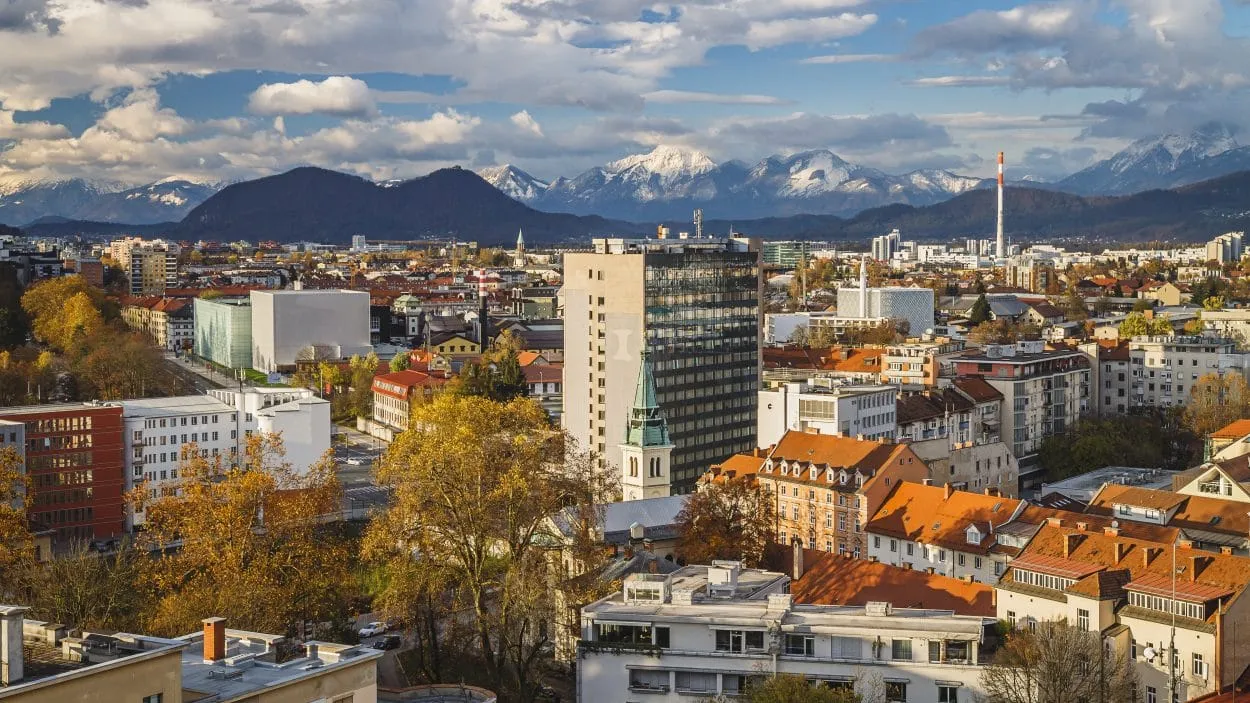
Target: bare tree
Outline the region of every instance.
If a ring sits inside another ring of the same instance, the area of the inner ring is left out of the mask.
[[[1039,622],[1032,630],[1014,632],[1008,635],[1005,643],[982,673],[981,682],[989,703],[1133,703],[1136,680],[1134,668],[1124,652],[1106,644],[1099,633],[1082,630],[1060,621]]]

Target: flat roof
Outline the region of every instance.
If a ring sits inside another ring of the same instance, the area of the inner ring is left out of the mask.
[[[208,413],[225,413],[236,412],[234,407],[209,396],[194,395],[162,398],[127,400],[119,401],[126,417],[151,417],[175,415],[198,415]]]
[[[1170,490],[1174,472],[1161,469],[1117,466],[1107,466],[1053,483],[1044,483],[1041,490],[1042,495],[1056,492],[1087,502],[1107,483],[1119,484],[1144,488]]]

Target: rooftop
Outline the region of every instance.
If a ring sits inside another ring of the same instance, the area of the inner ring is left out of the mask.
[[[866,532],[887,535],[925,544],[932,544],[962,551],[987,553],[994,544],[993,529],[1012,520],[1021,505],[1020,500],[964,491],[947,490],[946,486],[931,486],[909,482],[900,482],[894,487],[864,528]],[[968,541],[970,527],[976,527],[979,539],[975,542]]]
[[[125,400],[119,402],[126,417],[162,417],[172,415],[198,415],[208,413],[234,413],[235,408],[212,397],[205,395],[191,395],[160,398]]]
[[[1059,493],[1080,501],[1088,501],[1107,483],[1135,486],[1153,489],[1164,489],[1170,487],[1172,482],[1172,473],[1161,469],[1117,466],[1102,467],[1058,482],[1042,484],[1042,494]]]
[[[803,553],[803,575],[790,586],[797,604],[866,606],[869,602],[890,602],[896,607],[950,610],[959,615],[995,616],[994,594],[991,586],[846,556],[806,548]]]
[[[1237,440],[1250,435],[1250,419],[1239,419],[1210,434],[1212,439],[1222,439]]]

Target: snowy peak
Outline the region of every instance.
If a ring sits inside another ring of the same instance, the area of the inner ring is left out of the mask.
[[[500,166],[488,167],[477,171],[478,175],[505,194],[514,199],[526,203],[532,202],[541,196],[548,188],[549,184],[510,164],[505,164]]]
[[[219,184],[201,184],[179,179],[167,179],[137,187],[114,182],[79,179],[36,179],[8,177],[0,179],[0,223],[18,226],[48,217],[134,224],[149,224],[179,220],[188,212],[220,189]]]
[[[676,146],[660,145],[647,154],[633,155],[609,163],[602,169],[609,174],[620,174],[629,171],[638,171],[659,176],[666,181],[671,181],[695,176],[710,172],[717,167],[716,163],[707,155],[695,150]]]
[[[1224,123],[1212,122],[1201,125],[1188,134],[1168,134],[1140,139],[1109,158],[1058,182],[1059,189],[1082,194],[1125,194],[1158,188],[1170,188],[1224,175],[1250,167],[1250,149],[1237,143],[1234,129]]]

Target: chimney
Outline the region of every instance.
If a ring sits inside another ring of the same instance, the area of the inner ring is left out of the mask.
[[[17,606],[0,606],[0,686],[8,686],[20,682],[24,676],[23,631],[24,614],[28,608]]]
[[[1086,531],[1087,527],[1087,523],[1083,522],[1077,522],[1076,527],[1078,531],[1082,532]]]
[[[1194,582],[1197,580],[1200,570],[1204,568],[1208,564],[1212,557],[1205,555],[1194,555],[1190,557],[1189,581]]]
[[[643,550],[649,553],[654,551],[653,546],[653,541],[650,539],[643,539]]]
[[[1230,546],[1221,546],[1221,554],[1227,556],[1233,555],[1233,548]]]
[[[1109,536],[1119,536],[1119,530],[1118,526],[1108,526],[1104,528],[1104,535]]]
[[[797,582],[801,579],[804,573],[804,560],[803,547],[799,541],[795,540],[793,544],[792,580]]]
[[[928,486],[932,486],[934,481],[930,478],[924,478],[922,481],[923,485]]]
[[[753,456],[756,458],[762,458],[762,453],[760,448],[758,447],[757,447],[753,449]]]
[[[952,497],[954,490],[953,485],[947,482],[944,486],[944,500],[948,500]]]
[[[1143,568],[1148,567],[1155,554],[1157,548],[1151,547],[1142,547],[1143,563]]]
[[[904,562],[901,567],[905,569],[906,570],[912,570],[913,566],[911,562]]]
[[[1181,538],[1183,539],[1178,540],[1178,547],[1182,549],[1193,549],[1193,541],[1190,539],[1185,539]]]
[[[1118,564],[1124,557],[1127,551],[1127,545],[1123,544],[1118,541],[1114,543],[1114,549],[1115,563]]]
[[[1072,552],[1079,544],[1081,540],[1081,535],[1077,534],[1066,534],[1064,540],[1064,558],[1070,558]]]
[[[996,497],[1000,495],[1000,490],[996,487],[987,487],[984,491],[985,495],[989,496]]]
[[[970,574],[966,574],[962,577],[962,580],[966,583],[973,583],[974,580],[972,575]]]
[[[935,567],[927,567],[925,570],[928,574],[933,575],[935,574]]]
[[[1062,518],[1056,517],[1047,517],[1047,524],[1050,526],[1061,527],[1063,526],[1063,522]]]
[[[203,620],[203,657],[205,663],[212,663],[224,659],[226,651],[226,639],[225,618],[219,617],[211,617]]]

